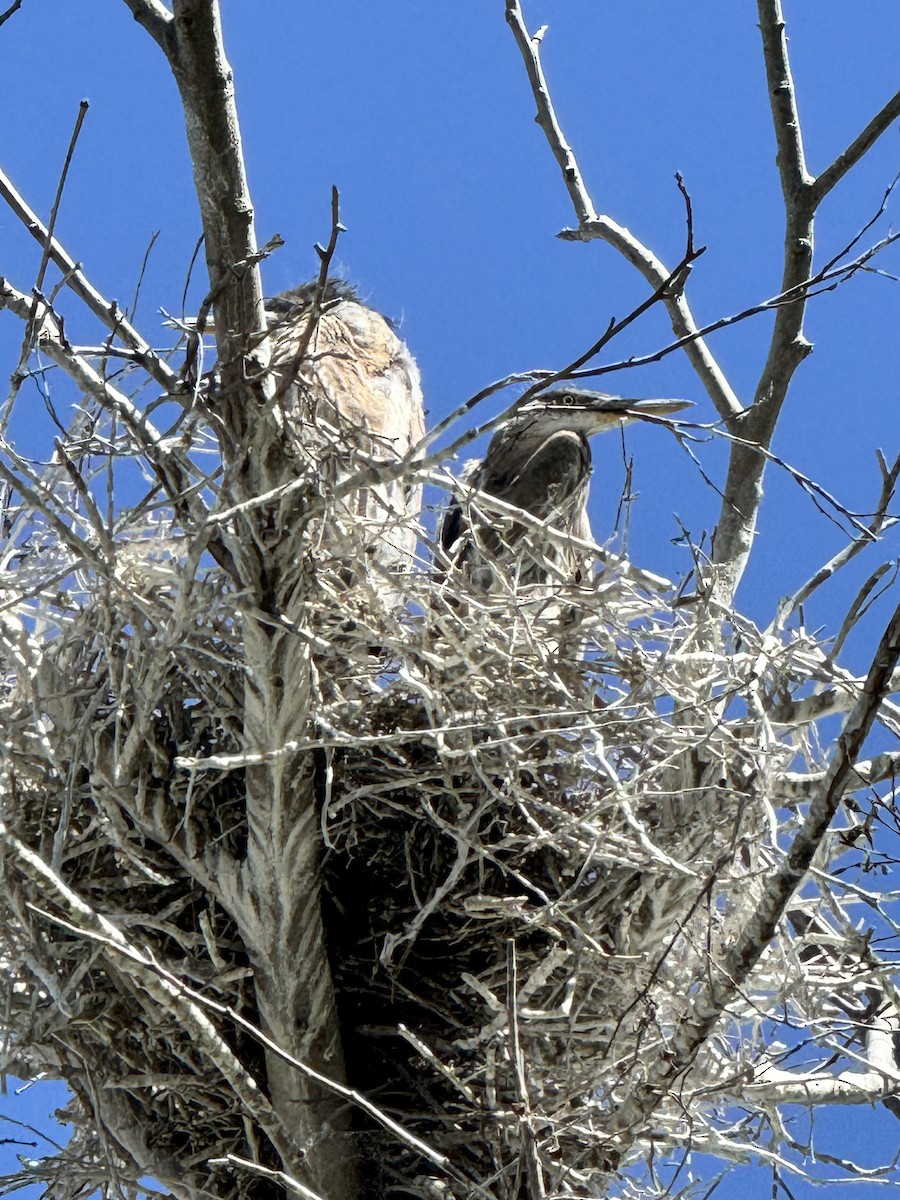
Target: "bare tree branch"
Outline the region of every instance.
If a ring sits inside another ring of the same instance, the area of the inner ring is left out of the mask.
[[[883,782],[900,783],[900,752],[886,752],[867,760],[860,760],[853,767],[853,780],[847,790],[853,790],[872,787]],[[790,772],[785,775],[780,785],[781,794],[786,802],[806,802],[819,792],[825,780],[826,771],[805,773]],[[893,685],[900,685],[900,677],[891,681]]]
[[[204,244],[213,304],[217,310],[216,337],[223,382],[221,400],[236,445],[248,434],[246,407],[254,392],[262,403],[270,402],[274,386],[267,372],[269,350],[253,210],[245,169],[232,72],[225,54],[218,0],[175,0],[171,25],[161,42],[180,91],[205,238]]]
[[[0,169],[0,195],[39,243],[48,247],[51,259],[63,274],[64,282],[110,330],[133,352],[135,359],[166,392],[173,395],[184,390],[184,384],[129,322],[117,303],[106,299],[92,286],[79,265],[66,251],[25,201],[6,175]]]
[[[213,1165],[221,1164],[236,1167],[253,1175],[272,1180],[278,1184],[286,1191],[301,1197],[301,1200],[322,1200],[318,1193],[307,1187],[299,1181],[283,1171],[270,1169],[260,1164],[233,1154],[229,1154],[222,1158],[210,1160]]]
[[[797,197],[808,189],[813,180],[806,167],[802,135],[792,75],[788,58],[787,40],[781,0],[759,0],[758,6],[771,108],[778,150],[777,163],[787,208],[791,210],[796,207]]]
[[[507,0],[506,17],[521,52],[537,106],[536,120],[543,130],[561,171],[579,222],[579,227],[583,227],[595,221],[597,217],[573,151],[566,141],[554,110],[540,58],[540,44],[548,28],[544,26],[533,35],[528,34],[519,0]]]
[[[807,172],[787,48],[781,0],[757,0],[770,102],[778,149],[777,162],[784,200],[786,219],[782,293],[801,286],[812,275],[814,207],[811,178]],[[717,568],[717,584],[725,601],[734,595],[750,554],[761,500],[765,458],[748,446],[734,446],[731,455],[722,508],[713,543],[713,561]],[[740,432],[747,441],[768,449],[794,371],[812,349],[803,332],[805,301],[801,296],[796,303],[781,308],[777,314],[767,360],[755,391],[754,403],[740,421]]]
[[[874,602],[891,587],[897,576],[900,565],[896,561],[879,564],[870,574],[860,587],[849,607],[834,639],[831,649],[831,659],[836,662],[848,636],[857,623],[869,610]],[[890,576],[887,582],[882,584],[884,576]]]
[[[22,6],[23,0],[14,0],[13,4],[0,15],[0,27],[7,22]]]
[[[173,17],[171,12],[161,0],[124,0],[136,20],[150,35],[168,56],[172,51]]]
[[[881,493],[867,531],[861,533],[827,562],[785,602],[779,606],[777,622],[779,627],[783,627],[790,615],[820,587],[865,548],[875,542],[882,530],[896,521],[888,516],[888,508],[895,493],[900,472],[900,454],[889,469],[879,452],[879,465],[882,476]],[[837,657],[838,645],[833,652]]]
[[[833,188],[862,158],[883,133],[900,117],[900,91],[898,91],[872,119],[861,132],[827,169],[819,174],[812,184],[812,191],[816,207]]]
[[[613,1167],[621,1160],[623,1149],[633,1141],[661,1099],[690,1067],[719,1019],[768,946],[786,907],[809,868],[848,787],[852,786],[854,768],[879,708],[890,689],[900,655],[900,605],[885,630],[860,695],[839,736],[836,751],[817,792],[811,799],[808,814],[780,865],[766,882],[762,899],[745,923],[734,944],[727,948],[720,962],[711,964],[705,981],[690,999],[685,1016],[665,1043],[663,1053],[644,1063],[644,1079],[636,1082],[612,1122],[615,1135],[609,1158]]]
[[[205,481],[186,455],[171,447],[145,414],[139,410],[127,396],[114,387],[86,361],[66,346],[57,318],[45,301],[33,300],[0,278],[0,308],[6,307],[34,328],[38,344],[53,362],[67,373],[84,393],[92,396],[105,408],[122,420],[139,448],[156,471],[175,509],[186,516],[196,528],[206,528],[208,512],[198,493]],[[210,542],[210,549],[227,568],[232,562],[230,553],[220,540]]]
[[[280,487],[300,475],[296,445],[286,436],[282,404],[275,405],[276,385],[262,289],[251,199],[247,182],[231,68],[225,54],[218,0],[174,0],[172,25],[155,31],[175,77],[181,98],[202,221],[210,290],[204,307],[214,306],[219,385],[211,402],[226,468],[240,464],[231,474],[237,505]],[[318,831],[315,762],[307,756],[248,770],[245,783],[247,836],[241,928],[253,952],[255,993],[262,1027],[284,1051],[328,1067],[336,1077],[344,1072],[340,1028],[321,912],[321,847]],[[305,728],[314,693],[315,670],[309,645],[283,626],[302,603],[296,549],[289,536],[273,538],[276,515],[261,508],[236,509],[248,563],[241,582],[246,599],[241,614],[246,669],[242,730],[248,748],[265,753],[292,740]],[[342,1105],[310,1078],[290,1069],[280,1057],[267,1050],[267,1082],[273,1103],[310,1153],[284,1161],[286,1171],[327,1194],[346,1194],[355,1190],[355,1155],[335,1155],[320,1134],[324,1125],[336,1133],[348,1119]],[[284,971],[286,961],[299,956],[298,970]],[[296,506],[289,522],[299,524],[303,508]],[[297,402],[296,420],[302,420],[306,410]],[[147,9],[143,5],[137,19],[147,22]]]
[[[89,107],[88,101],[81,100],[79,109],[66,156],[59,180],[57,190],[51,210],[45,242],[34,287],[34,290],[40,292],[43,288],[45,272],[51,256],[56,223],[68,174],[79,135]]]
[[[60,516],[43,486],[41,479],[24,463],[14,455],[5,440],[0,439],[0,449],[4,454],[4,458],[0,458],[0,476],[32,507],[33,511],[43,513],[45,518],[55,531],[61,543],[67,546],[74,558],[72,567],[88,564],[96,569],[104,569],[104,559],[95,545],[80,535]],[[7,458],[15,465],[8,465]]]
[[[786,701],[775,706],[769,712],[770,719],[778,725],[797,727],[840,712],[847,712],[858,700],[861,689],[866,682],[862,679],[856,678],[847,674],[846,678],[818,693],[798,700]],[[890,682],[887,695],[900,691],[900,672]]]
[[[546,1193],[542,1169],[537,1151],[525,1064],[520,1043],[518,1019],[519,987],[518,983],[515,942],[510,940],[507,947],[507,1009],[510,1038],[510,1049],[513,1061],[519,1103],[521,1107],[521,1118],[524,1144],[524,1155],[530,1195],[534,1200],[544,1200]]]
[[[869,269],[869,263],[884,250],[900,241],[900,232],[889,233],[848,262],[832,261],[800,284],[724,317],[720,317],[658,349],[641,355],[631,355],[627,359],[571,371],[567,376],[574,379],[598,378],[611,373],[659,362],[698,339],[730,327],[765,312],[777,312],[780,308],[829,293],[861,271]],[[534,376],[542,378],[546,387],[548,382],[544,377],[550,372],[532,372]]]
[[[579,222],[578,228],[565,236],[579,240],[601,240],[607,242],[637,268],[654,290],[663,287],[671,275],[660,260],[625,228],[605,216],[597,215],[586,189],[573,152],[564,138],[551,101],[540,58],[540,46],[543,30],[532,37],[528,34],[519,0],[506,0],[506,18],[523,58],[538,108],[537,119],[559,164]],[[742,412],[742,406],[709,349],[696,335],[696,324],[680,286],[664,298],[676,337],[692,339],[686,343],[686,353],[721,417],[733,416]]]
[[[131,400],[107,381],[85,360],[68,349],[53,311],[45,301],[30,298],[16,289],[6,280],[0,278],[0,307],[5,307],[27,322],[33,322],[39,346],[55,363],[67,373],[85,394],[92,396],[122,419],[135,438],[137,444],[158,469],[171,497],[175,499],[189,493],[193,489],[186,482],[184,474],[188,462],[179,462],[177,456],[167,448],[163,437],[146,415],[136,408]]]

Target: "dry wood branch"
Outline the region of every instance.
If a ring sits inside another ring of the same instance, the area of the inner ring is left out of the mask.
[[[900,91],[898,91],[871,120],[861,132],[835,160],[831,165],[819,174],[813,183],[813,195],[816,206],[827,195],[866,154],[874,144],[900,117]]]
[[[532,37],[528,34],[519,0],[507,0],[506,17],[524,61],[538,109],[538,121],[559,164],[579,222],[577,230],[571,236],[581,240],[602,240],[611,245],[644,276],[653,289],[663,288],[671,274],[657,257],[625,228],[607,217],[596,214],[573,152],[564,138],[551,101],[540,58],[540,42],[544,31]],[[685,338],[686,354],[722,418],[740,414],[742,407],[714,357],[697,333],[697,327],[681,287],[676,287],[664,299],[677,338]]]
[[[0,841],[25,877],[37,886],[41,895],[52,897],[66,915],[65,919],[32,906],[39,915],[114,948],[138,983],[164,1011],[170,1010],[186,1028],[234,1091],[242,1106],[257,1119],[277,1143],[289,1140],[285,1132],[279,1128],[279,1118],[268,1106],[258,1086],[199,1007],[186,998],[180,985],[162,975],[150,956],[131,942],[106,918],[96,913],[56,876],[36,854],[23,844],[0,821]]]
[[[770,942],[790,900],[809,869],[844,796],[864,742],[888,690],[900,656],[900,607],[896,608],[879,645],[859,699],[845,721],[835,753],[817,794],[813,797],[806,818],[777,870],[766,882],[760,902],[732,946],[727,949],[720,962],[712,964],[708,980],[690,1000],[687,1011],[668,1039],[663,1054],[646,1064],[646,1079],[635,1087],[614,1118],[618,1142],[610,1158],[614,1166],[623,1150],[638,1134],[660,1100],[684,1072],[688,1070],[726,1008],[749,975]]]
[[[772,706],[769,714],[772,721],[779,725],[795,728],[837,713],[848,712],[857,702],[865,683],[865,679],[853,677],[848,671],[842,673],[833,668],[825,675],[840,675],[832,684],[810,696],[795,700],[783,701]],[[900,672],[891,677],[887,691],[889,695],[900,691]],[[816,672],[820,684],[822,666]]]
[[[65,283],[109,329],[111,333],[122,340],[134,358],[167,393],[176,394],[183,388],[176,373],[163,361],[130,323],[116,302],[106,300],[92,285],[77,262],[71,257],[28,205],[5,174],[0,170],[0,195],[37,241],[47,247],[50,258],[61,271]]]
[[[139,410],[128,397],[103,378],[87,361],[69,348],[57,318],[50,306],[43,300],[31,299],[0,278],[0,307],[6,307],[34,328],[37,344],[57,366],[64,370],[84,393],[92,397],[122,420],[134,439],[135,444],[156,470],[173,504],[184,509],[201,528],[205,523],[205,508],[196,492],[205,480],[196,481],[197,472],[186,456],[170,448],[163,437],[146,415]]]
[[[889,780],[894,787],[900,780],[900,752],[887,752],[868,760],[861,760],[853,765],[853,789],[871,787]],[[825,780],[825,771],[820,771],[807,774],[793,773],[786,774],[782,786],[783,799],[787,802],[809,801],[813,796],[819,793]]]
[[[249,433],[245,410],[251,405],[270,402],[274,391],[268,371],[267,329],[252,206],[246,174],[231,69],[225,54],[218,0],[175,0],[171,21],[141,5],[134,15],[148,28],[164,50],[178,86],[184,110],[188,140],[205,237],[204,245],[213,303],[217,311],[216,336],[223,381],[222,402],[235,447],[240,446]]]
[[[896,518],[890,518],[888,510],[895,493],[900,472],[900,454],[889,469],[880,452],[877,457],[882,478],[880,495],[867,530],[860,533],[826,563],[779,608],[778,623],[781,628],[796,609],[806,601],[812,593],[834,576],[848,562],[858,555],[861,551],[875,542],[882,531],[896,522]],[[847,633],[842,629],[833,652],[836,657]]]
[[[771,109],[778,151],[777,162],[785,206],[785,253],[781,292],[801,287],[812,275],[814,205],[811,192],[812,178],[806,169],[799,118],[787,49],[787,38],[780,0],[759,0],[758,7]],[[782,307],[777,314],[767,361],[755,392],[753,430],[762,445],[768,446],[793,373],[811,349],[802,334],[805,299],[801,295],[795,304]]]
[[[15,14],[21,7],[23,3],[23,0],[15,0],[0,16],[0,27]]]
[[[234,1154],[229,1154],[220,1159],[212,1160],[212,1165],[226,1165],[239,1168],[244,1171],[274,1181],[280,1185],[289,1193],[299,1196],[304,1200],[323,1200],[318,1194],[300,1182],[282,1171],[272,1169]]]
[[[812,274],[815,205],[805,161],[780,0],[759,0],[758,7],[769,96],[778,152],[777,161],[785,208],[785,241],[781,292],[802,287]],[[765,458],[748,447],[735,446],[732,451],[721,512],[713,547],[713,559],[719,570],[719,586],[726,601],[734,595],[750,554],[762,493]],[[778,309],[766,363],[755,390],[754,401],[739,429],[742,435],[767,450],[795,371],[812,349],[802,332],[806,300],[801,295],[796,302]]]
[[[511,940],[508,947],[507,968],[508,972],[507,1011],[509,1026],[510,1052],[513,1064],[521,1114],[525,1161],[530,1195],[540,1200],[546,1196],[542,1169],[536,1147],[527,1079],[519,1033],[518,1002],[519,992],[515,945]]]
[[[582,177],[575,155],[566,141],[556,116],[544,74],[539,51],[541,42],[547,30],[545,25],[533,35],[528,34],[518,0],[507,0],[506,17],[521,52],[537,107],[536,121],[541,126],[560,169],[581,227],[596,220],[596,214]]]
[[[900,241],[900,233],[889,233],[848,261],[841,261],[846,255],[839,255],[802,283],[747,307],[738,312],[713,320],[695,331],[647,354],[630,356],[626,359],[594,367],[571,371],[570,377],[574,379],[598,378],[608,374],[659,362],[699,338],[704,338],[766,312],[776,312],[783,307],[812,299],[832,291],[860,272],[869,269],[869,264],[879,253]],[[534,372],[533,376],[543,378],[549,372]]]
[[[161,0],[124,0],[137,22],[150,34],[167,56],[172,52],[172,29],[174,22],[172,13]]]
[[[796,206],[797,197],[805,192],[812,180],[806,168],[802,136],[793,80],[788,57],[786,29],[780,0],[761,0],[758,6],[772,113],[778,150],[777,163],[788,210]]]

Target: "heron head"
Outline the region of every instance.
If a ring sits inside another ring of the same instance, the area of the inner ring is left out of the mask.
[[[569,430],[589,436],[615,428],[632,420],[665,417],[691,406],[692,402],[680,399],[646,399],[615,396],[586,389],[566,386],[542,392],[528,400],[516,410],[513,420],[516,425],[534,422],[542,431]]]

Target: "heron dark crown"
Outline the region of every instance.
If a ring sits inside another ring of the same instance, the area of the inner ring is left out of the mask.
[[[331,303],[342,300],[358,301],[358,294],[353,285],[338,277],[328,277],[321,292],[318,280],[309,281],[265,301],[267,310],[281,314],[309,308],[317,298],[323,303]]]

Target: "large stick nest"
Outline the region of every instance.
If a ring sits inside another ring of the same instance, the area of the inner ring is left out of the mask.
[[[342,1133],[364,1151],[372,1192],[517,1198],[527,1177],[533,1192],[595,1195],[600,1173],[688,1144],[732,1158],[761,1150],[758,1121],[733,1121],[734,1102],[769,1122],[773,1158],[787,1141],[768,1096],[741,1087],[767,1058],[772,1023],[782,1019],[814,1032],[799,1065],[841,1062],[839,1046],[834,1003],[846,1017],[861,986],[879,982],[878,967],[846,915],[854,894],[812,884],[676,1093],[663,1095],[650,1121],[623,1130],[614,1119],[653,1056],[665,1051],[718,950],[732,942],[761,895],[800,812],[786,772],[818,761],[816,744],[778,712],[830,675],[826,654],[805,634],[770,636],[699,597],[677,600],[665,583],[608,554],[597,569],[561,570],[572,551],[563,533],[499,513],[492,518],[516,539],[485,594],[459,564],[438,562],[414,511],[433,464],[403,475],[384,469],[386,438],[328,400],[346,386],[334,373],[378,368],[362,390],[397,402],[416,393],[415,365],[381,319],[347,299],[347,318],[321,317],[333,348],[306,358],[294,324],[276,346],[283,371],[263,453],[232,456],[207,529],[137,510],[105,528],[88,498],[106,482],[85,467],[75,490],[62,470],[5,525],[8,578],[0,616],[4,905],[7,1071],[62,1077],[72,1088],[77,1135],[60,1160],[22,1167],[62,1196],[84,1196],[103,1179],[132,1194],[147,1173],[185,1195],[262,1195],[279,1165],[256,995],[246,866],[259,828],[260,768],[284,788],[312,786],[322,900],[348,1085],[369,1099]],[[247,697],[266,694],[297,710],[273,715],[291,736],[267,742],[258,704],[251,744]],[[544,581],[519,587],[515,556]],[[226,496],[230,471],[250,492]],[[279,665],[259,654],[271,632]],[[414,408],[404,446],[420,435]],[[492,512],[463,485],[462,501]],[[276,967],[302,975],[302,957]],[[843,850],[837,835],[820,864]],[[823,930],[837,951],[819,954]]]
[[[436,582],[428,570],[408,574],[406,612],[385,604],[377,573],[307,572],[304,605],[315,682],[306,743],[283,752],[310,759],[318,778],[329,934],[350,1083],[448,1157],[461,1178],[495,1180],[492,1194],[514,1196],[527,1139],[550,1181],[577,1195],[610,1159],[606,1116],[640,1069],[641,1056],[684,1012],[685,989],[712,941],[728,938],[772,864],[779,775],[802,748],[772,734],[766,702],[795,691],[821,661],[813,644],[766,642],[742,621],[740,652],[700,601],[674,610],[625,564],[610,564],[586,585],[560,584],[498,598],[469,593],[464,577]],[[4,616],[4,820],[93,912],[105,916],[163,969],[221,1008],[212,1014],[221,1036],[254,1077],[263,1070],[259,1045],[227,1012],[255,1021],[248,957],[231,919],[198,882],[191,858],[241,860],[247,835],[243,780],[241,601],[218,569],[199,567],[176,528],[120,542],[105,574],[79,575],[66,597],[41,589]],[[24,1075],[38,1068],[68,1080],[100,1134],[84,1138],[81,1165],[67,1164],[68,1194],[132,1156],[150,1170],[175,1162],[191,1170],[230,1152],[267,1161],[230,1088],[177,1017],[150,1000],[140,980],[19,857],[6,854],[4,948],[11,1043],[6,1065]],[[428,1172],[409,1146],[360,1117],[356,1130],[388,1182],[428,1194]],[[747,1047],[730,1046],[697,1067],[709,1094],[690,1116],[673,1101],[656,1113],[656,1134],[679,1140],[687,1119],[713,1126],[716,1094]],[[803,979],[796,958],[791,963],[764,1005],[784,1003]],[[218,1195],[248,1193],[210,1171]],[[349,543],[334,562],[362,561]]]

